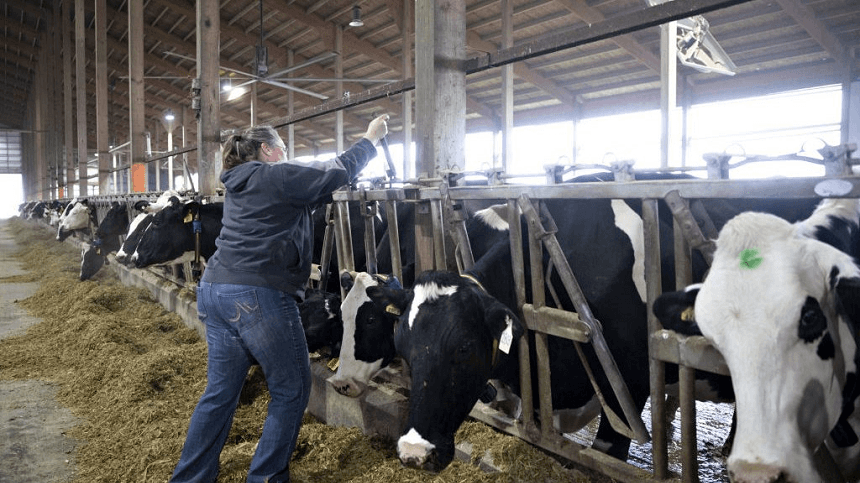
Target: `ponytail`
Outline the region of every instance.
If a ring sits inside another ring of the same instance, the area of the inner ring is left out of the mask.
[[[222,169],[225,171],[242,164],[259,158],[259,150],[263,142],[273,146],[280,138],[275,129],[269,126],[252,126],[241,133],[231,134],[227,139],[222,147],[223,151],[222,156]]]

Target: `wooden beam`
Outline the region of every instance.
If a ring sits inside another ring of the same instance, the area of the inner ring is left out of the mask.
[[[523,62],[514,63],[513,73],[518,77],[524,81],[528,82],[546,92],[563,103],[573,106],[575,103],[575,96],[551,80],[546,78],[536,71],[530,68]],[[482,40],[476,32],[470,31],[467,34],[467,45],[474,49],[486,52],[499,50],[499,46],[489,41]]]
[[[787,14],[793,18],[798,24],[803,29],[838,63],[852,62],[852,69],[857,63],[856,59],[851,60],[847,50],[822,22],[817,19],[814,11],[804,5],[798,0],[777,0],[777,2]]]
[[[656,55],[642,46],[631,34],[612,37],[611,41],[645,64],[651,70],[658,73],[660,72],[660,58]],[[584,0],[555,0],[560,4],[589,25],[605,20],[605,16],[597,9],[588,5]]]

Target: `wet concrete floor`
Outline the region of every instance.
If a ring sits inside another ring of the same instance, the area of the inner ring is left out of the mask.
[[[55,399],[56,387],[47,382],[35,380],[14,381],[4,380],[0,371],[0,483],[61,482],[70,480],[74,474],[74,454],[76,442],[64,433],[78,422],[69,410],[59,405]],[[15,302],[26,298],[37,291],[38,283],[5,283],[4,279],[25,273],[12,255],[19,249],[8,229],[8,219],[0,219],[0,339],[20,334],[40,320],[31,316]]]

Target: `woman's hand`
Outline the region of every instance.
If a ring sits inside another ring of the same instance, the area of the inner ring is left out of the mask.
[[[388,133],[387,120],[390,118],[388,114],[384,114],[377,117],[370,122],[364,137],[370,141],[375,145]]]

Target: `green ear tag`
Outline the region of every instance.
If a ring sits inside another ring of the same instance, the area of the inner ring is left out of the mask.
[[[762,263],[763,259],[760,255],[758,250],[753,248],[754,249],[746,249],[741,252],[740,257],[740,264],[741,268],[750,269],[755,269]]]

